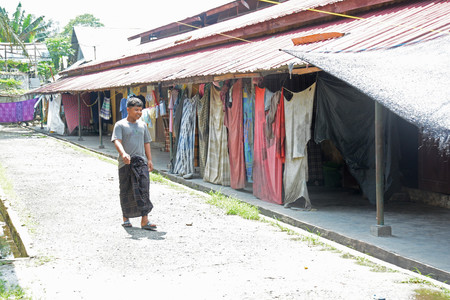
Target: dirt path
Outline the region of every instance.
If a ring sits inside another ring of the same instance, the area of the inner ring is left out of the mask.
[[[151,198],[155,207],[149,218],[159,226],[158,232],[146,232],[137,227],[126,230],[120,226],[121,216],[118,195],[117,167],[113,160],[100,158],[63,142],[19,128],[0,126],[0,165],[13,186],[14,194],[9,190],[8,203],[18,214],[22,223],[29,233],[35,257],[1,266],[2,277],[11,282],[18,282],[36,299],[132,299],[136,298],[159,299],[373,299],[374,295],[388,299],[413,299],[414,290],[421,286],[402,282],[413,278],[412,274],[402,270],[395,272],[372,272],[369,267],[356,264],[354,259],[341,258],[346,253],[351,253],[364,261],[367,256],[347,250],[339,252],[342,246],[326,241],[338,250],[323,251],[323,247],[313,247],[310,240],[303,241],[265,222],[245,220],[239,217],[225,215],[222,210],[205,203],[205,197],[191,190],[158,183],[151,183]],[[138,227],[138,218],[131,221]]]

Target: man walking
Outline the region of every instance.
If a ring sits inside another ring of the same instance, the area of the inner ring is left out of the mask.
[[[132,97],[127,100],[127,117],[119,121],[115,124],[111,140],[114,144],[119,154],[118,158],[119,166],[120,201],[123,215],[123,227],[132,227],[130,218],[137,217],[141,217],[141,228],[148,230],[156,230],[157,226],[149,222],[148,215],[153,207],[149,195],[150,182],[149,181],[149,172],[153,170],[150,142],[151,138],[145,123],[139,120],[142,114],[142,103],[140,99]]]

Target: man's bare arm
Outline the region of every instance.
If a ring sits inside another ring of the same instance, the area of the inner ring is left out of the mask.
[[[115,147],[119,154],[122,158],[123,162],[126,164],[130,164],[131,159],[129,154],[126,153],[123,146],[122,141],[123,140],[117,139],[113,141],[115,142],[114,143]]]

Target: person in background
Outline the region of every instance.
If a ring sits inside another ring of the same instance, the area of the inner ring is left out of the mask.
[[[141,228],[148,230],[156,230],[157,226],[149,222],[148,215],[151,211],[153,207],[149,195],[150,186],[149,177],[149,172],[153,170],[153,166],[150,146],[151,138],[145,123],[139,120],[142,114],[142,103],[140,99],[133,97],[127,100],[127,117],[119,121],[115,124],[111,139],[115,146],[118,152],[120,200],[123,217],[123,227],[133,227],[129,218],[141,217]]]

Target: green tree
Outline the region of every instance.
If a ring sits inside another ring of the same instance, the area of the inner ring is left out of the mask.
[[[102,27],[105,25],[104,24],[100,22],[100,20],[91,14],[84,14],[78,16],[74,19],[71,19],[67,25],[65,26],[61,35],[70,37],[72,34],[73,26],[97,27]]]
[[[47,38],[45,42],[54,66],[56,71],[60,70],[62,66],[62,61],[63,57],[68,57],[74,54],[75,50],[73,49],[69,38],[62,36],[58,36],[60,37]]]
[[[4,18],[8,19],[8,23],[11,29],[19,40],[24,43],[37,42],[42,42],[48,35],[48,28],[52,25],[52,21],[46,22],[44,20],[44,15],[36,18],[33,14],[28,14],[23,10],[20,1],[17,7],[11,18],[9,18],[8,13],[2,8],[0,8],[0,13]],[[4,35],[0,33],[0,41],[4,42],[8,42],[8,32]]]
[[[5,42],[9,43],[13,45],[20,45],[25,52],[25,47],[23,43],[13,29],[10,23],[9,17],[7,13],[4,8],[0,7],[0,42]]]
[[[42,61],[38,63],[38,74],[42,76],[46,79],[47,79],[54,76],[55,75],[54,72],[55,68],[54,67],[53,62],[46,61]]]

